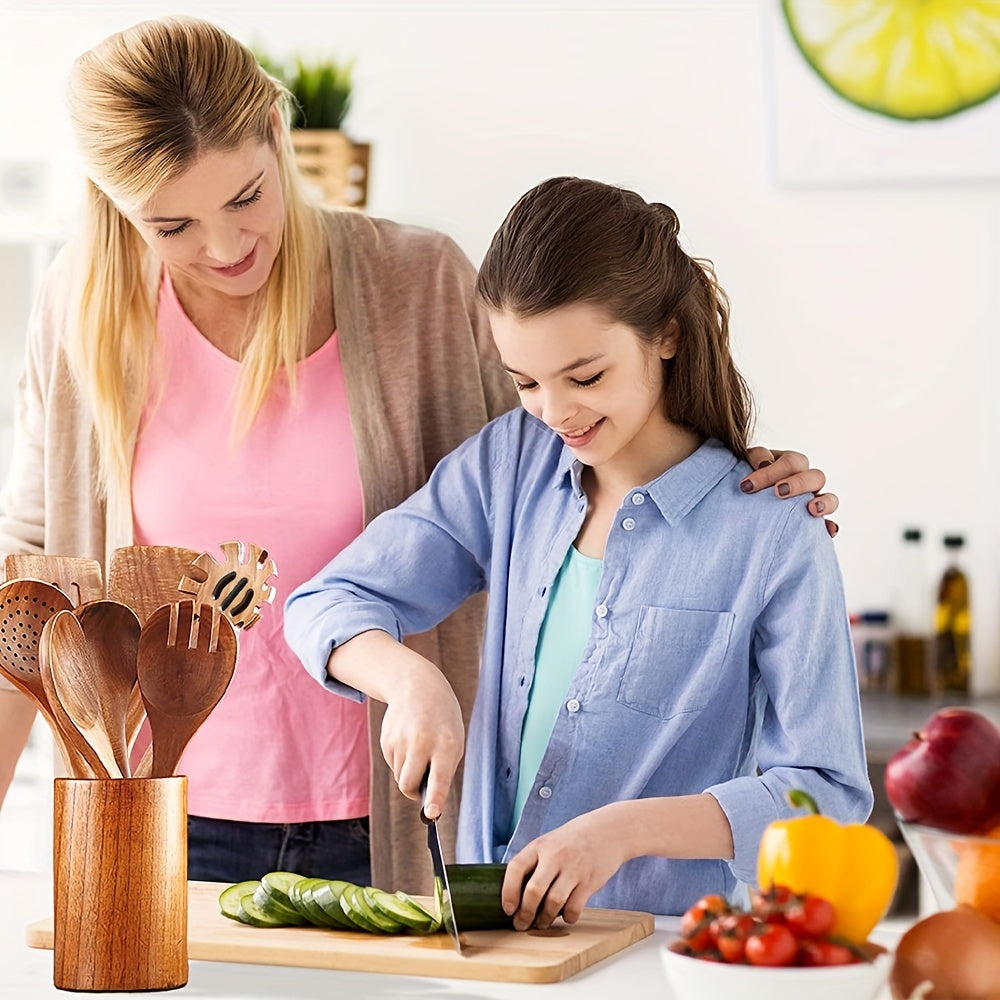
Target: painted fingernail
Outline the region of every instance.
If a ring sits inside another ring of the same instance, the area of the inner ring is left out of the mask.
[[[781,483],[777,488],[779,496],[784,497],[788,496],[790,492],[790,486],[786,483]]]
[[[740,487],[741,491],[745,493],[749,493],[753,492],[754,488],[753,483],[749,479],[745,479],[740,483]]]
[[[815,509],[818,514],[822,514],[825,510],[825,504],[821,501],[817,501],[815,504]]]
[[[829,534],[831,538],[835,537],[839,531],[839,525],[833,522],[827,521],[827,529]]]
[[[768,466],[772,464],[772,462],[768,460],[764,460],[758,464],[757,469],[760,469]]]

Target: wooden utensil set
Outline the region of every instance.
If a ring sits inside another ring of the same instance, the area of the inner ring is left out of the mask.
[[[165,546],[133,546],[116,549],[109,564],[107,594],[98,561],[55,556],[11,555],[3,563],[7,582],[0,584],[0,673],[35,702],[52,730],[70,776],[82,778],[165,777],[174,774],[184,748],[224,694],[232,678],[238,657],[237,628],[249,628],[259,620],[261,606],[274,600],[275,590],[267,581],[275,572],[274,562],[260,546],[229,542],[221,544],[222,561],[187,549]],[[152,744],[133,771],[129,755],[144,718],[149,720]]]

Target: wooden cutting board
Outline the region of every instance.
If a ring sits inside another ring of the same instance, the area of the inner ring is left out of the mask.
[[[192,881],[189,885],[188,941],[189,958],[198,960],[331,969],[504,982],[541,983],[561,981],[651,935],[655,921],[649,913],[588,908],[575,926],[559,924],[548,931],[474,931],[462,933],[463,955],[456,953],[449,937],[445,933],[426,936],[381,936],[306,927],[258,928],[242,925],[220,915],[217,899],[225,884]],[[53,948],[52,921],[50,917],[27,926],[27,945],[36,948]]]

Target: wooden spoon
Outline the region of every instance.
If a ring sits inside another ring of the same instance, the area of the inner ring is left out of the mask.
[[[53,662],[55,658],[52,641],[54,624],[60,616],[72,616],[72,610],[60,610],[48,620],[43,628],[38,649],[38,669],[54,723],[56,735],[70,774],[77,777],[89,777],[108,778],[112,776],[96,751],[78,727],[76,722],[63,705],[53,673]]]
[[[80,620],[70,611],[56,613],[46,627],[48,668],[58,701],[83,737],[97,755],[101,765],[110,777],[122,778],[126,772],[119,765],[109,729],[113,730],[119,725],[124,729],[124,714],[120,715],[121,722],[116,721],[114,714],[115,698],[106,701],[102,672],[95,668],[97,657],[86,638]],[[50,697],[50,704],[56,700]]]
[[[110,741],[116,761],[123,775],[130,775],[126,729],[127,714],[133,691],[137,685],[137,661],[140,624],[136,613],[124,604],[107,599],[82,605],[73,611],[81,627],[99,691],[102,723]]]
[[[70,600],[76,606],[105,597],[101,565],[97,560],[77,557],[15,553],[6,556],[4,562],[6,580],[31,578],[48,582],[62,591]]]
[[[152,734],[150,775],[164,778],[173,774],[190,739],[221,699],[232,678],[238,655],[238,641],[235,629],[226,616],[209,605],[196,606],[192,600],[157,608],[144,625],[139,638],[138,681]],[[144,759],[134,772],[142,777],[147,770]]]
[[[78,776],[92,773],[92,768],[75,748],[68,744],[63,734],[63,724],[57,721],[42,679],[39,667],[39,647],[43,629],[47,621],[59,611],[71,611],[71,601],[61,590],[43,581],[28,579],[14,579],[0,585],[0,671],[17,688],[34,701],[53,732],[57,744],[70,773]]]

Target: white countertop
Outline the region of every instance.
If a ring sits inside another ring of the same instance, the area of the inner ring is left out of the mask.
[[[657,952],[675,935],[679,920],[671,917],[658,917],[654,934],[623,951],[559,983],[532,985],[373,974],[314,969],[191,961],[187,986],[173,993],[179,996],[211,998],[215,1000],[329,1000],[342,995],[368,1000],[417,1000],[536,1000],[540,998],[588,1000],[607,1000],[626,991],[630,1000],[671,1000]],[[51,915],[51,883],[44,875],[0,870],[0,996],[5,1000],[41,1000],[69,995],[52,986],[52,951],[29,948],[25,943],[25,925]],[[887,924],[878,928],[872,938],[887,947],[894,947],[902,928]],[[95,999],[134,996],[150,997],[150,993],[89,993]],[[887,989],[879,1000],[889,998]]]

